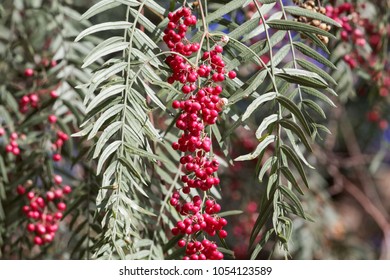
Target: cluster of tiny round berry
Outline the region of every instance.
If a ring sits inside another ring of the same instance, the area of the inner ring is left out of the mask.
[[[41,187],[33,187],[33,180],[29,180],[23,185],[17,186],[16,191],[20,196],[26,196],[29,202],[28,204],[23,206],[22,210],[26,216],[30,221],[27,226],[27,231],[35,234],[33,240],[35,244],[40,245],[50,243],[53,239],[58,228],[59,221],[60,221],[66,208],[66,204],[64,201],[66,195],[70,193],[72,189],[69,185],[62,186],[62,177],[56,174],[53,179],[54,183],[50,190],[43,192]],[[45,140],[51,143],[43,146],[48,147],[52,161],[57,162],[62,160],[61,149],[64,144],[69,138],[68,134],[60,130],[56,124],[58,120],[54,114],[49,114],[47,118],[48,125],[38,125],[32,129],[38,132],[42,132],[42,130],[47,130],[50,135],[50,141],[45,136]],[[5,144],[5,151],[16,156],[23,156],[24,151],[29,151],[35,149],[35,143],[28,142],[25,134],[19,134],[16,132],[11,132],[7,133],[6,127],[0,127],[0,137],[5,136],[10,139]],[[39,108],[40,95],[47,98],[41,94],[50,93],[50,98],[55,99],[59,96],[55,90],[48,91],[42,90],[22,96],[19,102],[19,108],[21,113],[27,113],[30,104],[32,108]],[[35,72],[31,67],[24,70],[24,76],[36,78]],[[20,161],[24,159],[19,157],[15,159]],[[51,63],[52,68],[56,63]]]
[[[20,150],[18,141],[19,135],[15,132],[14,132],[10,134],[10,138],[9,142],[10,143],[5,146],[5,150],[7,153],[11,153],[16,156],[20,155]],[[4,128],[0,128],[0,137],[4,135],[5,135],[5,130]]]
[[[62,177],[56,174],[53,179],[54,185],[50,190],[45,192],[45,195],[41,195],[35,190],[26,191],[26,189],[32,187],[33,184],[31,180],[28,180],[24,187],[22,184],[17,187],[17,193],[22,196],[25,195],[29,201],[28,205],[23,205],[22,210],[29,220],[27,227],[27,231],[34,234],[33,242],[37,245],[44,245],[52,242],[58,229],[59,222],[62,218],[67,206],[64,200],[68,194],[72,191],[71,187],[67,185],[62,186]]]
[[[325,15],[326,13],[326,9],[325,7],[317,6],[314,0],[307,0],[302,2],[301,0],[294,0],[293,2],[300,7],[307,10]],[[319,28],[325,31],[330,31],[331,27],[331,25],[325,23],[317,19],[310,18],[305,16],[297,16],[295,20],[300,21],[298,22],[306,23]],[[329,40],[328,36],[318,35],[317,36],[324,44],[328,44]]]
[[[223,228],[227,223],[226,219],[217,216],[222,207],[205,192],[218,185],[221,181],[215,175],[219,167],[219,162],[211,153],[212,141],[206,132],[206,127],[216,123],[218,115],[227,103],[227,98],[220,98],[223,88],[218,83],[224,81],[226,76],[225,64],[222,58],[223,46],[216,44],[212,50],[206,51],[200,56],[202,46],[198,43],[191,43],[186,37],[187,27],[196,24],[196,18],[188,8],[184,7],[168,15],[169,22],[165,32],[164,40],[173,53],[165,59],[173,73],[168,79],[169,83],[178,82],[181,86],[181,90],[184,95],[181,100],[174,100],[172,104],[173,109],[181,110],[176,123],[176,127],[183,131],[178,141],[172,144],[173,149],[181,151],[184,155],[180,158],[180,162],[184,167],[187,174],[182,176],[181,180],[184,185],[181,189],[183,200],[179,191],[174,191],[169,203],[185,218],[177,223],[171,230],[174,235],[187,235],[187,239],[181,239],[178,243],[178,247],[186,247],[186,254],[184,259],[198,260],[213,259],[223,259],[223,254],[217,249],[217,245],[205,237],[202,242],[195,240],[201,232],[211,236],[218,234],[220,238],[225,238],[228,234]],[[191,55],[196,52],[197,57],[201,58],[199,65],[193,65],[185,58]],[[203,200],[198,194],[191,198],[191,188],[203,191],[205,196]],[[236,77],[235,71],[231,71],[226,75],[232,79]]]
[[[382,113],[383,109],[379,106],[374,106],[367,114],[367,119],[369,122],[376,123],[381,130],[386,130],[389,126],[388,122],[382,115],[384,114]]]
[[[367,18],[362,17],[359,11],[360,8],[364,9],[366,4],[356,5],[349,3],[344,3],[336,7],[330,6],[326,6],[326,15],[331,18],[340,23],[342,27],[340,34],[341,39],[346,42],[350,43],[353,48],[351,52],[347,53],[344,57],[344,61],[353,69],[359,65],[361,66],[367,63],[367,54],[364,54],[364,47],[368,44],[375,54],[381,43],[381,33],[371,21]],[[373,61],[368,63],[369,64],[375,63]],[[360,47],[360,49],[354,47],[356,46]]]
[[[31,108],[35,109],[39,108],[40,94],[44,94],[49,91],[45,90],[39,90],[41,91],[30,92],[20,98],[19,103],[19,110],[22,114],[26,114],[29,110]],[[24,76],[27,78],[27,82],[31,81],[31,79],[36,80],[38,81],[35,82],[39,83],[39,81],[35,78],[37,78],[37,74],[38,72],[31,68],[26,68],[24,71]],[[58,98],[58,93],[54,90],[49,90],[50,94],[50,98],[54,99]],[[50,67],[54,67],[58,64],[57,63],[54,59],[50,64]],[[49,65],[43,64],[46,62],[42,62],[42,66],[43,65],[48,67]]]

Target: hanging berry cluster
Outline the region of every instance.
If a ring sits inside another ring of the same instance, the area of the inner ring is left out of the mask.
[[[53,179],[54,185],[51,189],[43,194],[42,195],[38,189],[34,189],[26,193],[26,189],[33,185],[32,181],[28,180],[24,186],[20,184],[17,188],[18,195],[25,195],[29,201],[28,205],[23,205],[22,210],[29,221],[27,225],[27,231],[34,234],[33,242],[37,245],[44,245],[52,242],[58,229],[59,223],[63,216],[63,211],[65,211],[67,206],[64,200],[67,194],[69,194],[72,190],[69,185],[62,185],[63,178],[56,174]]]
[[[387,35],[385,28],[380,29],[373,18],[367,18],[363,17],[360,11],[365,9],[366,7],[365,3],[359,4],[343,3],[338,6],[332,6],[328,5],[326,8],[326,15],[338,22],[342,26],[340,34],[341,39],[351,45],[352,50],[347,52],[343,58],[346,63],[353,69],[357,67],[371,68],[374,69],[376,64],[380,58],[377,54],[381,53],[382,41],[382,37]],[[369,46],[372,51],[370,54],[366,54],[367,46]]]
[[[62,185],[62,176],[53,174],[54,176],[50,183],[44,182],[40,179],[44,177],[41,173],[37,173],[23,184],[17,186],[16,191],[19,196],[26,198],[29,203],[22,207],[22,211],[28,220],[26,230],[33,234],[33,242],[37,245],[44,245],[52,242],[57,231],[59,223],[67,206],[65,202],[66,197],[72,190],[69,185]],[[18,163],[28,162],[28,159],[31,155],[30,151],[41,151],[34,154],[35,163],[40,163],[48,162],[48,166],[55,162],[60,162],[62,159],[61,151],[64,144],[69,138],[68,134],[59,129],[58,120],[56,115],[49,113],[46,121],[28,128],[28,134],[20,133],[13,131],[6,125],[0,127],[0,143],[2,147],[9,156],[5,159]],[[42,107],[44,102],[52,102],[59,97],[57,93],[54,89],[36,89],[37,85],[44,86],[44,82],[40,78],[40,72],[31,68],[26,68],[24,72],[24,76],[25,90],[30,89],[30,92],[21,96],[19,100],[19,110],[21,114],[33,114],[33,110],[38,110]],[[27,138],[30,132],[34,134],[37,141],[32,141]],[[54,67],[56,62],[52,61],[49,67]],[[10,172],[7,177],[12,178],[14,175]],[[48,111],[53,107],[47,107]],[[31,168],[30,164],[25,168]],[[38,113],[45,113],[43,110]],[[41,168],[36,169],[41,172]]]
[[[219,163],[212,153],[212,141],[206,131],[207,127],[216,123],[218,115],[228,101],[224,98],[220,98],[223,89],[219,83],[225,80],[225,64],[222,58],[223,46],[216,44],[212,50],[206,51],[201,55],[202,47],[198,42],[192,43],[186,38],[186,32],[189,26],[195,25],[197,20],[189,8],[184,7],[168,15],[169,21],[163,39],[171,51],[178,53],[170,55],[166,60],[173,73],[168,79],[169,83],[179,82],[183,96],[180,100],[173,101],[172,108],[181,110],[175,126],[182,131],[180,138],[172,144],[173,149],[183,152],[179,162],[184,166],[184,170],[187,174],[181,177],[183,187],[173,193],[169,203],[184,217],[172,229],[173,235],[182,235],[186,237],[178,241],[178,247],[186,247],[184,259],[199,260],[213,259],[218,260],[223,259],[224,255],[217,249],[217,245],[208,239],[208,236],[214,236],[218,234],[223,240],[228,234],[223,228],[227,225],[227,220],[218,216],[221,206],[207,193],[210,189],[219,185],[220,181],[216,174],[219,167]],[[195,53],[200,59],[199,65],[194,65],[185,58]],[[191,197],[191,189],[195,189],[204,194],[203,198],[197,195]],[[227,76],[233,80],[236,76],[235,71],[230,71]],[[196,239],[203,235],[202,242]]]
[[[302,0],[293,0],[294,3],[300,7],[307,10],[324,15],[326,14],[326,9],[325,7],[317,6],[313,0],[309,0],[302,2],[300,1]],[[317,27],[325,31],[330,31],[331,27],[331,25],[324,23],[317,19],[314,19],[303,16],[299,16],[294,19],[300,22],[309,24],[315,27]],[[324,44],[328,44],[329,40],[329,38],[325,36],[321,35],[317,35],[317,36]]]

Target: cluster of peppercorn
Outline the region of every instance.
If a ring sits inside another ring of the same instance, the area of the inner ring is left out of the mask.
[[[186,32],[189,26],[195,25],[197,20],[189,8],[184,7],[168,15],[169,21],[163,38],[168,47],[175,53],[166,58],[166,62],[170,67],[173,73],[168,79],[169,83],[179,82],[183,96],[180,100],[173,101],[172,107],[180,112],[175,126],[183,132],[178,141],[172,144],[173,149],[183,152],[180,161],[187,174],[182,176],[181,180],[184,185],[181,189],[173,192],[170,203],[184,218],[171,229],[173,234],[187,236],[178,242],[178,246],[186,248],[184,259],[199,260],[212,259],[216,260],[223,259],[224,255],[219,251],[216,244],[208,239],[206,235],[211,236],[218,234],[220,238],[226,238],[227,232],[223,229],[227,224],[227,220],[218,216],[221,206],[208,194],[208,190],[219,185],[220,181],[216,174],[220,165],[211,150],[212,141],[206,131],[207,126],[215,124],[219,114],[227,103],[227,99],[219,97],[223,90],[219,83],[225,80],[226,75],[233,80],[236,76],[235,71],[225,72],[225,64],[222,58],[223,47],[217,43],[211,50],[205,52],[200,56],[202,46],[198,42],[192,43],[186,38]],[[186,59],[195,53],[200,58],[199,65],[194,65]],[[195,189],[203,192],[204,197],[197,195],[191,196],[191,189]],[[196,240],[202,233],[205,238],[201,241]]]
[[[52,187],[46,191],[41,186],[35,185],[31,179],[27,180],[25,184],[18,185],[16,189],[17,194],[24,197],[28,200],[28,204],[23,206],[22,210],[29,222],[27,225],[27,231],[34,234],[33,242],[37,245],[44,245],[52,242],[58,227],[59,222],[63,216],[63,212],[66,208],[65,198],[72,190],[69,185],[62,185],[63,178],[59,175],[54,175]],[[69,138],[69,135],[59,129],[57,124],[57,117],[53,114],[49,114],[47,118],[47,124],[37,126],[32,128],[36,132],[41,132],[46,131],[51,135],[50,139],[44,139],[45,143],[44,147],[47,147],[48,151],[51,155],[51,161],[58,162],[62,160],[61,149],[64,144]],[[25,151],[31,151],[35,144],[27,140],[27,136],[24,133],[8,132],[6,127],[0,127],[0,132],[5,148],[5,152],[13,154],[16,161],[23,161]],[[31,113],[31,110],[39,109],[44,100],[53,99],[57,99],[58,95],[56,91],[52,90],[40,90],[28,93],[22,96],[19,100],[19,111],[23,114]],[[27,85],[35,85],[39,83],[39,73],[31,68],[27,68],[24,72],[25,81]],[[46,67],[52,67],[56,66],[56,62],[51,62]]]
[[[294,0],[293,2],[300,7],[316,13],[319,13],[325,15],[326,13],[326,9],[325,7],[317,6],[313,0],[302,1],[300,0]],[[304,16],[298,16],[295,20],[300,22],[309,24],[315,27],[317,27],[325,31],[330,31],[331,27],[330,25],[320,21],[321,20],[309,18]],[[329,38],[323,35],[317,34],[317,36],[324,44],[328,44],[329,40]]]
[[[364,47],[368,44],[373,51],[372,57],[370,57],[368,65],[373,66],[376,62],[374,57],[376,52],[380,49],[382,35],[383,31],[378,30],[377,26],[371,22],[371,19],[365,18],[360,14],[359,9],[364,9],[366,5],[356,5],[349,3],[344,3],[336,7],[330,6],[326,6],[326,15],[331,18],[340,23],[342,27],[340,34],[342,40],[349,43],[353,47],[351,52],[350,52],[344,56],[344,61],[353,69],[359,65],[360,66],[367,64],[367,55],[364,51]],[[355,46],[360,47],[360,49],[355,47]]]
[[[33,182],[29,179],[25,185],[19,185],[17,188],[17,193],[22,196],[25,195],[29,201],[28,205],[23,205],[22,210],[29,221],[27,225],[27,231],[35,234],[33,240],[36,245],[43,245],[52,242],[59,227],[59,223],[62,218],[67,205],[64,201],[66,195],[73,191],[69,185],[62,185],[63,178],[56,174],[53,179],[54,185],[51,189],[45,192],[45,195],[40,195],[38,190],[32,190],[26,193],[26,189],[33,186]]]
[[[366,9],[366,4],[343,3],[338,6],[326,6],[326,15],[340,23],[342,27],[340,33],[340,37],[342,41],[350,46],[350,50],[343,56],[343,59],[351,69],[359,68],[366,72],[371,78],[370,82],[373,81],[378,88],[379,97],[386,97],[389,95],[390,79],[390,73],[387,68],[389,63],[382,61],[381,55],[383,46],[382,38],[386,32],[388,36],[390,30],[386,30],[386,28],[374,23],[374,20],[363,16],[361,12]],[[368,122],[376,123],[381,130],[385,130],[388,126],[388,122],[385,118],[386,112],[383,107],[383,102],[381,101],[374,105],[367,115]],[[361,95],[368,90],[365,88],[361,88],[357,90]],[[384,65],[384,69],[378,68],[378,65]]]

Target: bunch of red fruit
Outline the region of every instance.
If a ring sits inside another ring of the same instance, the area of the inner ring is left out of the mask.
[[[177,52],[167,57],[166,62],[170,67],[173,73],[168,79],[168,83],[180,82],[181,90],[184,95],[181,100],[174,100],[171,107],[181,111],[175,125],[182,133],[178,141],[172,144],[173,149],[181,151],[183,155],[180,160],[187,174],[180,178],[184,186],[179,191],[175,191],[170,199],[170,203],[184,218],[171,229],[174,235],[182,234],[188,236],[178,242],[178,247],[186,247],[186,254],[184,259],[199,260],[212,259],[216,260],[223,259],[224,255],[218,250],[216,244],[208,240],[206,234],[214,237],[217,233],[220,238],[225,238],[227,233],[223,228],[228,223],[225,219],[218,216],[221,206],[206,192],[219,184],[220,180],[216,175],[220,164],[211,152],[212,142],[206,131],[206,127],[216,123],[218,116],[228,101],[224,98],[219,98],[223,90],[219,83],[225,81],[225,64],[222,58],[223,46],[216,44],[212,50],[203,52],[201,57],[201,46],[198,42],[192,43],[185,37],[188,27],[196,24],[196,18],[188,8],[184,7],[168,15],[169,22],[165,31],[164,40],[172,52]],[[195,53],[196,54],[198,65],[194,65],[186,59]],[[191,189],[195,189],[204,194],[203,200],[199,195],[191,196]],[[226,75],[233,80],[237,76],[233,70]],[[196,239],[201,233],[205,237],[201,242]]]
[[[63,212],[67,209],[64,200],[68,194],[72,191],[71,187],[67,185],[62,185],[63,178],[56,174],[53,179],[53,186],[48,191],[43,191],[41,187],[33,187],[33,180],[28,180],[25,186],[19,185],[16,190],[20,196],[25,196],[29,202],[21,208],[23,212],[29,221],[27,225],[27,231],[34,234],[33,242],[37,245],[44,245],[52,242],[56,232],[57,232],[59,223],[63,216]],[[51,142],[50,151],[52,154],[51,160],[55,162],[62,161],[61,149],[64,144],[69,138],[67,134],[58,129],[57,124],[57,118],[53,113],[47,116],[47,124],[34,127],[33,129],[37,131],[48,130],[51,136],[50,144]],[[21,113],[27,113],[29,109],[28,105],[34,108],[39,108],[40,95],[44,98],[43,94],[47,92],[50,99],[55,99],[59,96],[55,90],[42,90],[35,93],[30,93],[21,97],[19,101],[19,108]],[[21,155],[21,150],[19,145],[21,145],[23,150],[31,150],[35,148],[34,143],[29,143],[30,147],[24,147],[27,143],[23,140],[27,137],[23,134],[19,135],[15,132],[9,133],[9,142],[5,147],[6,152],[17,156]],[[36,78],[36,73],[32,68],[27,68],[24,72],[25,77],[31,77]],[[6,135],[6,129],[0,126],[0,137]],[[55,66],[54,62],[50,65]]]
[[[356,5],[349,3],[344,3],[336,7],[330,6],[326,6],[326,15],[341,24],[342,28],[340,35],[342,40],[351,44],[351,46],[359,46],[360,48],[353,48],[352,52],[347,53],[344,57],[344,61],[353,69],[359,65],[361,66],[367,64],[367,55],[363,54],[365,45],[369,45],[373,52],[373,54],[370,58],[368,64],[370,67],[374,65],[376,61],[375,54],[379,49],[381,44],[381,32],[368,18],[363,18],[359,12],[359,8],[365,9],[365,5]]]
[[[44,195],[38,193],[38,190],[32,190],[26,193],[26,187],[22,185],[17,186],[17,193],[20,195],[25,195],[29,202],[28,204],[23,206],[22,210],[30,222],[27,225],[27,231],[34,234],[33,242],[37,245],[44,245],[52,242],[58,229],[59,223],[63,216],[63,213],[66,209],[66,204],[64,200],[68,194],[72,191],[71,187],[67,185],[62,186],[62,177],[58,175],[55,175],[53,180],[55,185],[48,191],[46,191]],[[31,186],[33,182],[29,181],[27,187]]]
[[[16,156],[20,155],[20,150],[18,141],[17,141],[19,137],[17,133],[15,132],[13,132],[12,134],[11,132],[9,144],[5,146],[5,150],[7,153],[11,153]],[[4,128],[0,128],[0,137],[6,134]]]

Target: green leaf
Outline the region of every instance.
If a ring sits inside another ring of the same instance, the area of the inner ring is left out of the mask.
[[[99,158],[97,168],[97,175],[99,175],[102,169],[103,165],[110,155],[114,153],[122,143],[120,140],[117,140],[112,143],[107,147],[103,150],[102,154]]]
[[[101,115],[93,126],[93,128],[91,132],[89,134],[87,139],[89,140],[93,138],[97,133],[102,125],[110,118],[118,114],[123,108],[123,104],[117,104],[115,105],[106,111]]]
[[[114,86],[109,86],[101,90],[101,91],[97,96],[92,99],[90,103],[86,109],[86,113],[88,113],[92,110],[99,104],[112,96],[114,96],[122,92],[125,88],[125,86],[123,85],[112,85]]]
[[[262,166],[258,176],[259,182],[263,182],[263,178],[268,169],[272,167],[278,160],[278,158],[274,156],[271,156],[266,160]]]
[[[83,38],[94,33],[95,33],[108,30],[112,30],[125,29],[130,28],[133,24],[129,22],[123,21],[116,21],[114,22],[107,22],[99,24],[94,25],[88,28],[83,31],[76,37],[75,42],[79,41]]]
[[[291,47],[287,44],[278,50],[278,52],[274,55],[273,60],[273,66],[275,67],[281,63],[286,57],[290,52]],[[266,64],[269,66],[271,66],[271,61],[270,61]]]
[[[71,137],[81,137],[85,136],[92,130],[93,126],[93,124],[88,124],[88,126],[87,126],[83,129],[77,132],[72,134]]]
[[[260,85],[264,80],[267,75],[267,71],[263,70],[259,71],[256,76],[248,82],[249,84],[244,90],[240,90],[238,91],[229,98],[229,104],[233,104],[238,101],[239,101],[243,98],[249,97],[249,95],[253,93]]]
[[[135,0],[102,0],[97,3],[88,9],[82,16],[82,20],[91,18],[93,16],[106,11],[110,9],[114,8],[122,4],[128,5],[131,6],[138,6],[141,4]]]
[[[266,93],[257,98],[248,106],[246,110],[242,116],[242,121],[245,121],[258,107],[264,103],[274,99],[277,95],[277,93],[275,92],[268,92],[270,93]]]
[[[222,7],[212,13],[208,14],[208,15],[206,18],[206,22],[209,23],[214,20],[218,19],[231,12],[249,4],[253,0],[243,0],[245,1],[239,0],[241,1],[231,1],[227,4],[226,5],[222,5]]]
[[[330,53],[330,52],[326,44],[319,39],[317,35],[311,33],[303,32],[302,35],[303,38],[307,37],[307,38],[311,39],[312,42],[319,47],[324,51],[325,51],[325,53],[329,55]],[[301,39],[304,40],[306,39]],[[307,44],[306,41],[305,43]],[[311,47],[313,48],[312,45]]]
[[[312,149],[306,137],[304,132],[299,125],[292,121],[287,119],[282,119],[277,122],[283,127],[283,128],[288,129],[293,132],[299,137],[301,141],[309,151],[312,151]]]
[[[302,67],[307,70],[313,72],[317,74],[324,79],[328,81],[334,85],[337,85],[337,83],[333,78],[333,77],[316,65],[308,61],[299,59],[296,59],[297,63]]]
[[[129,144],[130,143],[125,143],[126,150],[127,148],[131,154],[138,155],[142,157],[148,158],[148,159],[152,161],[152,159],[157,160],[159,160],[163,162],[167,161],[163,158],[159,156],[142,149],[136,147]]]
[[[312,49],[312,48],[300,42],[293,42],[295,48],[296,48],[302,53],[310,57],[327,66],[334,70],[337,70],[337,67],[331,62],[327,59],[325,58],[316,51]]]
[[[279,117],[278,118],[278,114],[270,114],[272,115],[265,117],[256,131],[256,138],[259,139],[261,138],[264,131],[265,130],[267,129],[269,125],[277,121]]]
[[[271,194],[273,194],[275,192],[277,183],[279,176],[277,173],[274,173],[270,175],[268,181],[266,191],[267,196],[265,197],[269,200],[271,200]]]
[[[305,106],[309,107],[313,110],[317,112],[323,119],[326,119],[326,115],[322,108],[316,103],[312,100],[308,99],[303,99],[302,102]]]
[[[130,43],[126,42],[118,41],[120,42],[115,42],[104,46],[103,48],[99,45],[92,50],[86,58],[85,57],[84,64],[80,68],[84,68],[90,65],[100,58],[109,54],[110,54],[122,51],[127,48],[128,48],[129,44]]]
[[[304,128],[307,134],[310,135],[310,129],[308,124],[304,116],[301,111],[297,106],[296,104],[286,97],[281,95],[278,95],[276,98],[279,103],[285,108],[289,110],[292,114],[294,114],[296,118],[300,121]]]
[[[160,107],[163,111],[166,111],[166,107],[163,103],[157,96],[155,92],[152,88],[149,87],[149,85],[142,81],[141,82],[144,87],[146,93],[154,103]]]
[[[260,3],[265,4],[275,3],[277,1],[275,0],[258,0]]]
[[[280,30],[292,30],[300,32],[305,32],[323,35],[323,36],[330,37],[336,39],[336,37],[332,34],[319,28],[309,25],[308,24],[294,21],[273,19],[274,20],[271,20],[267,21],[267,25],[268,25],[272,28]]]
[[[300,201],[294,193],[288,188],[286,186],[280,185],[279,188],[284,195],[289,198],[292,203],[296,206],[299,211],[301,217],[306,218],[306,216],[304,210]]]
[[[125,167],[137,178],[144,184],[147,185],[146,180],[145,182],[144,178],[140,172],[124,157],[120,157],[119,159],[118,157],[119,162]],[[146,193],[142,190],[141,189],[141,193],[145,196],[148,197]]]
[[[290,172],[289,168],[285,166],[282,166],[279,168],[281,172],[282,172],[285,177],[292,185],[301,195],[305,195],[304,194],[291,171]]]
[[[294,6],[287,6],[283,9],[287,12],[292,15],[299,16],[303,16],[312,19],[316,19],[322,21],[320,22],[328,23],[337,27],[341,27],[341,25],[336,21],[332,19],[327,16],[315,11]]]
[[[145,5],[153,11],[158,13],[162,15],[165,14],[166,9],[159,5],[158,2],[151,0],[146,0],[145,3]]]
[[[261,22],[249,32],[245,33],[242,39],[242,41],[247,41],[253,38],[254,37],[259,35],[265,31],[265,28],[270,28],[267,26],[263,24],[265,23]],[[260,12],[256,10],[251,19],[251,20],[257,18],[260,20],[261,17],[260,14],[264,16],[272,10],[276,3],[271,3],[273,4],[265,4],[260,7]],[[280,19],[283,15],[283,13],[279,11],[271,14],[269,19]]]
[[[231,32],[228,35],[229,38],[239,39],[242,36],[249,33],[249,31],[251,31],[257,27],[258,27],[260,23],[259,24],[260,19],[257,17],[255,18],[253,18],[247,21],[243,24],[236,28]],[[244,39],[243,37],[243,41],[245,41],[248,39]]]
[[[93,158],[94,158],[98,157],[101,151],[105,145],[117,131],[121,128],[122,124],[122,122],[121,121],[117,121],[112,123],[104,129],[103,133],[100,135],[98,141],[97,141],[93,156]]]
[[[273,228],[269,230],[262,236],[262,237],[260,242],[257,244],[255,248],[252,252],[250,258],[250,260],[255,260],[260,252],[263,248],[270,238],[274,233],[275,230]],[[263,1],[267,1],[265,0],[259,0],[260,2]],[[272,0],[270,1],[274,1],[276,0]],[[267,0],[269,1],[271,0]]]
[[[22,130],[28,127],[32,127],[36,125],[44,123],[47,119],[48,116],[46,115],[34,115],[30,117],[25,119],[25,121],[18,127],[21,131]]]
[[[290,68],[277,69],[279,68],[275,69],[275,75],[284,79],[290,82],[299,84],[310,87],[327,88],[328,86],[326,81],[321,77],[317,74],[312,72],[300,69]]]
[[[222,217],[230,216],[235,215],[239,215],[243,213],[243,211],[241,210],[232,210],[230,211],[226,211],[218,213],[219,216]]]
[[[285,145],[281,145],[280,147],[280,151],[290,160],[298,171],[306,187],[309,187],[306,175],[302,165],[299,159],[294,150],[293,150],[289,147]]]
[[[302,91],[309,95],[317,97],[317,98],[322,100],[333,107],[337,107],[336,106],[332,100],[323,93],[317,90],[312,88],[302,87],[301,86]]]
[[[258,145],[254,152],[244,155],[240,156],[233,160],[237,161],[241,161],[252,160],[258,157],[263,150],[271,143],[275,142],[276,138],[276,136],[274,135],[270,135],[266,137],[258,144]]]

